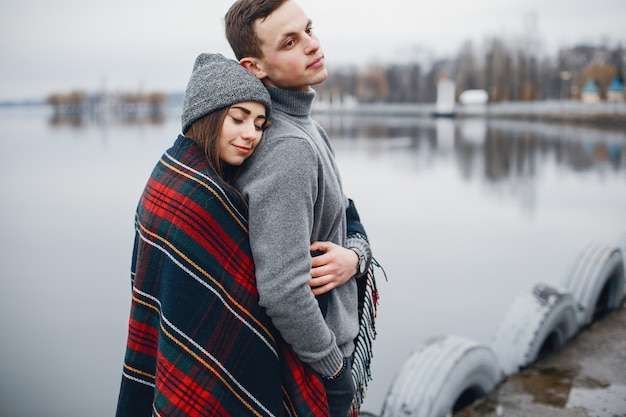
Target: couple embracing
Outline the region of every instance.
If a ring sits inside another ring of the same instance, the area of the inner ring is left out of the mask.
[[[237,0],[225,14],[226,35],[238,62],[216,54],[202,54],[196,59],[184,98],[181,134],[156,164],[139,201],[135,219],[135,240],[131,267],[132,297],[127,346],[116,416],[356,416],[368,381],[377,293],[371,266],[372,256],[367,236],[352,201],[345,197],[330,140],[321,126],[311,118],[311,105],[316,93],[312,88],[328,77],[323,52],[306,13],[294,0]]]

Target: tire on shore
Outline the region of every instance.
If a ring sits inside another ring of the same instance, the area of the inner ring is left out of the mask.
[[[505,315],[492,339],[491,347],[498,358],[503,374],[508,375],[514,374],[527,367],[558,349],[576,333],[578,329],[576,318],[576,304],[573,298],[567,291],[551,287],[544,284],[536,284],[531,290],[521,293],[514,301]]]
[[[495,354],[489,348],[469,339],[456,336],[444,336],[431,339],[417,346],[413,352],[405,362],[389,388],[382,409],[382,417],[402,416],[429,417],[444,417],[453,412],[457,412],[493,390],[500,381],[501,375]]]
[[[624,299],[625,291],[624,253],[620,247],[614,245],[594,243],[589,245],[582,250],[562,282],[562,286],[570,292],[577,304],[577,318],[579,329],[584,327],[599,319],[619,306]]]

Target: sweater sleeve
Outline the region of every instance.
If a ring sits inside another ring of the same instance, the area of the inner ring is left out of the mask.
[[[329,329],[320,310],[316,299],[307,283],[310,279],[311,256],[309,249],[314,219],[313,215],[318,189],[318,156],[306,140],[290,138],[275,138],[270,142],[265,142],[253,157],[255,162],[246,169],[239,182],[249,201],[249,226],[251,247],[254,258],[260,302],[285,340],[291,345],[300,358],[318,372],[325,375],[332,375],[342,363],[343,356],[336,343],[334,334]]]

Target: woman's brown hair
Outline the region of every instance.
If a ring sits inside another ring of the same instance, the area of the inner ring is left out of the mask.
[[[218,153],[218,139],[221,133],[223,124],[229,109],[229,106],[215,111],[193,122],[187,130],[182,134],[191,139],[201,148],[205,155],[209,165],[219,177],[224,178],[223,165]]]

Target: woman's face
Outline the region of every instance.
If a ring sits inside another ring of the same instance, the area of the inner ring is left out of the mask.
[[[256,102],[242,102],[230,106],[222,126],[221,133],[218,139],[218,151],[220,159],[226,163],[235,166],[239,166],[253,153],[261,138],[266,120],[266,110],[264,105]]]

